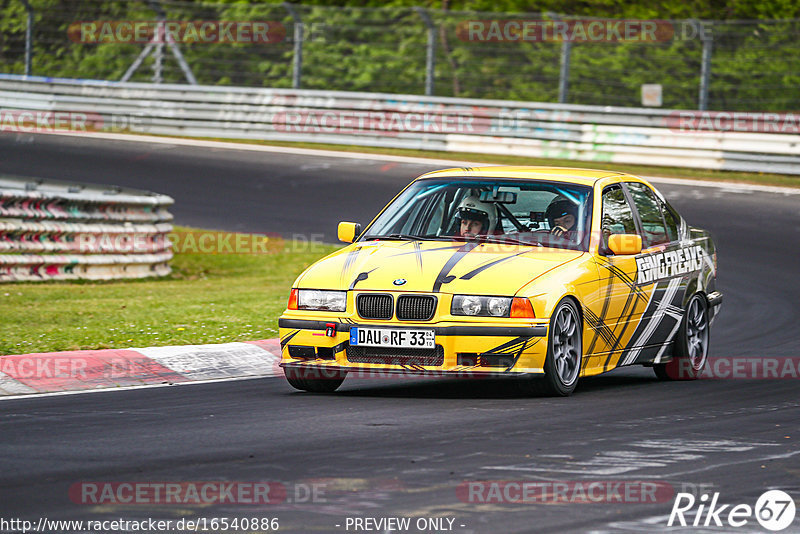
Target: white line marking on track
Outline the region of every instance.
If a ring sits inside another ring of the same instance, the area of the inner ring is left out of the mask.
[[[9,396],[0,396],[0,401],[7,401],[54,396],[85,394],[86,393],[98,393],[113,392],[167,387],[208,384],[233,381],[248,380],[255,380],[267,378],[277,378],[277,375],[266,375],[264,376],[255,376],[239,377],[221,378],[183,382],[166,383],[158,384],[147,384],[109,388],[101,388],[82,390],[52,392],[44,393],[24,394]]]

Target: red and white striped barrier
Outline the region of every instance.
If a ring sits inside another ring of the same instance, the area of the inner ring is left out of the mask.
[[[0,397],[18,395],[84,391],[97,389],[160,385],[226,379],[266,377],[283,375],[278,365],[280,358],[280,347],[278,338],[261,341],[198,345],[58,352],[0,356]]]
[[[0,282],[88,279],[115,279],[163,276],[170,273],[169,261],[173,256],[168,235],[172,230],[172,216],[167,210],[174,200],[165,195],[111,186],[100,186],[0,175]]]

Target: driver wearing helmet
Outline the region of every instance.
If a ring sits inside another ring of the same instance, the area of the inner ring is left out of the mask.
[[[557,196],[551,202],[546,210],[545,215],[550,227],[550,233],[555,236],[569,239],[576,229],[578,212],[577,205],[563,197]]]
[[[460,237],[472,238],[481,234],[485,235],[494,232],[497,221],[496,207],[491,204],[480,201],[477,196],[469,196],[462,201],[457,209],[455,217],[457,225],[457,229]]]

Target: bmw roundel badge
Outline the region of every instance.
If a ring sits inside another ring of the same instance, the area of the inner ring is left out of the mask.
[[[399,286],[406,284],[407,280],[402,278],[398,278],[400,279],[395,279],[393,282],[394,285]]]

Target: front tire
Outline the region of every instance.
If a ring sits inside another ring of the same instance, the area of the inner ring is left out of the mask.
[[[288,383],[296,389],[309,392],[320,393],[330,393],[335,391],[343,382],[347,373],[340,371],[330,371],[311,369],[285,368],[285,377]]]
[[[709,327],[708,304],[704,295],[698,293],[692,296],[687,305],[678,334],[673,344],[673,357],[671,361],[661,364],[656,364],[652,367],[657,377],[662,380],[694,380],[698,378],[706,365],[709,345]]]
[[[568,396],[572,394],[577,385],[582,362],[582,324],[576,304],[570,299],[564,299],[556,307],[551,317],[548,336],[548,347],[544,367],[545,374],[543,378],[532,379],[536,382],[529,382],[530,389],[551,396]]]

